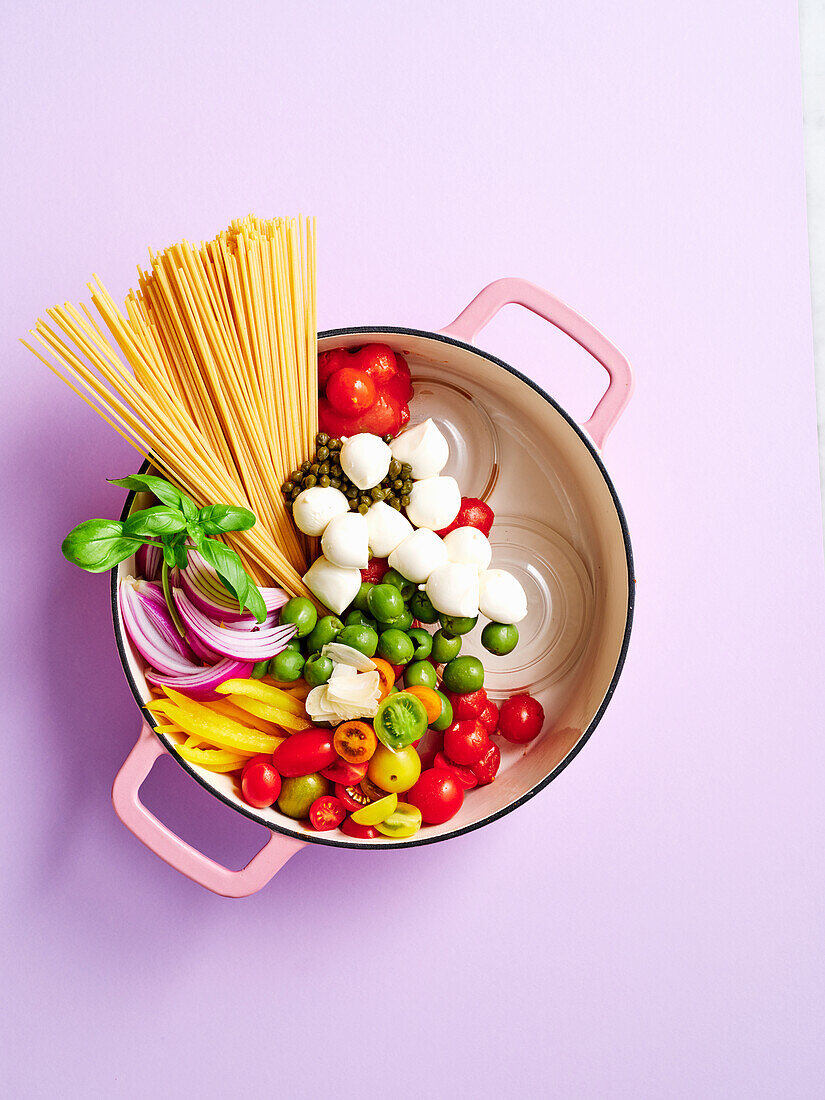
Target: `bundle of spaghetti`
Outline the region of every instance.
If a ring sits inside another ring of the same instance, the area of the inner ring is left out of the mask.
[[[90,285],[92,301],[110,337],[85,305],[80,310],[68,303],[46,311],[51,324],[40,318],[31,333],[58,365],[23,343],[160,471],[200,504],[238,503],[254,511],[258,521],[252,529],[227,536],[258,583],[278,583],[293,594],[309,594],[300,577],[306,566],[305,548],[285,506],[279,485],[312,452],[317,424],[317,376],[314,219],[260,219],[251,216],[234,222],[215,239],[196,247],[185,241],[151,255],[148,270],[139,270],[138,288],[128,293],[123,313],[96,275]]]

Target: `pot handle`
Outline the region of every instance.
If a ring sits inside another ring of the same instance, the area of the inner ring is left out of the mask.
[[[621,351],[588,321],[560,299],[538,286],[520,278],[502,278],[485,287],[441,334],[470,344],[476,335],[506,304],[519,304],[540,316],[567,334],[596,359],[606,370],[611,381],[590,418],[583,426],[599,450],[630,399],[634,383],[630,364]]]
[[[274,832],[263,847],[242,870],[233,871],[215,862],[192,847],[170,830],[151,813],[140,800],[139,791],[156,761],[166,750],[148,723],[144,722],[139,737],[115,778],[112,789],[112,800],[115,811],[125,826],[147,847],[176,870],[212,892],[228,897],[245,897],[257,892],[266,884],[291,856],[304,846],[303,842]]]

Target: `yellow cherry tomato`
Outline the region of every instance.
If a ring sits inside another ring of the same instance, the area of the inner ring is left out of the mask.
[[[383,745],[379,745],[370,761],[367,774],[370,780],[384,791],[398,793],[408,791],[417,781],[421,772],[421,760],[415,748],[411,745],[397,751],[389,749]]]
[[[369,804],[354,812],[351,816],[354,822],[361,825],[374,826],[388,818],[396,809],[398,802],[397,794],[391,793],[383,798]]]
[[[375,828],[382,834],[392,838],[407,838],[412,836],[421,828],[422,818],[421,811],[416,807],[410,804],[399,802],[395,811],[383,821],[376,823]]]

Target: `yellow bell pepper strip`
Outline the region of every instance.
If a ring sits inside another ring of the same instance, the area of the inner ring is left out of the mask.
[[[303,679],[292,682],[285,682],[277,680],[270,676],[267,676],[258,681],[277,688],[290,696],[304,701],[312,689]]]
[[[252,698],[300,717],[304,717],[306,712],[302,701],[290,695],[281,689],[254,679],[229,679],[215,689],[218,693],[226,695],[239,695]]]
[[[239,755],[220,749],[206,749],[190,748],[185,745],[181,745],[177,747],[177,752],[188,761],[212,772],[223,773],[239,770],[243,767],[248,757]]]
[[[313,725],[309,720],[287,712],[281,709],[247,696],[234,695],[229,698],[234,705],[252,714],[264,719],[290,731],[297,731],[309,728]]]
[[[283,739],[250,729],[231,719],[215,713],[204,706],[196,704],[175,692],[178,699],[185,700],[185,705],[174,705],[166,708],[166,716],[179,725],[189,734],[194,735],[219,747],[242,753],[272,753]]]
[[[251,714],[238,707],[227,699],[216,701],[209,701],[208,707],[216,713],[223,715],[251,728],[275,736],[282,736],[282,731],[275,725]]]

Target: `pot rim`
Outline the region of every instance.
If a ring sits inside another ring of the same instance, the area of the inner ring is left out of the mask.
[[[524,374],[504,361],[476,346],[438,332],[401,326],[363,325],[318,331],[318,340],[330,337],[384,333],[415,336],[455,346],[480,356],[522,381],[556,410],[583,442],[604,480],[610,494],[621,527],[628,572],[628,598],[625,628],[617,661],[610,683],[597,712],[574,746],[549,774],[507,806],[473,823],[438,836],[410,838],[404,841],[372,841],[368,844],[328,838],[324,835],[294,831],[258,817],[253,808],[238,805],[206,782],[191,765],[176,752],[174,744],[156,731],[157,719],[144,705],[140,690],[130,670],[124,640],[118,628],[118,603],[117,599],[118,567],[112,569],[110,588],[114,633],[119,656],[127,682],[144,719],[175,761],[211,795],[233,810],[274,832],[308,843],[359,850],[398,850],[450,840],[490,824],[519,808],[550,784],[576,757],[595,731],[616,689],[627,655],[635,605],[635,579],[632,549],[625,515],[616,491],[598,452],[584,430],[545,390]],[[136,492],[130,491],[121,514],[121,521],[127,518]],[[151,464],[146,460],[140,470],[144,473]]]

